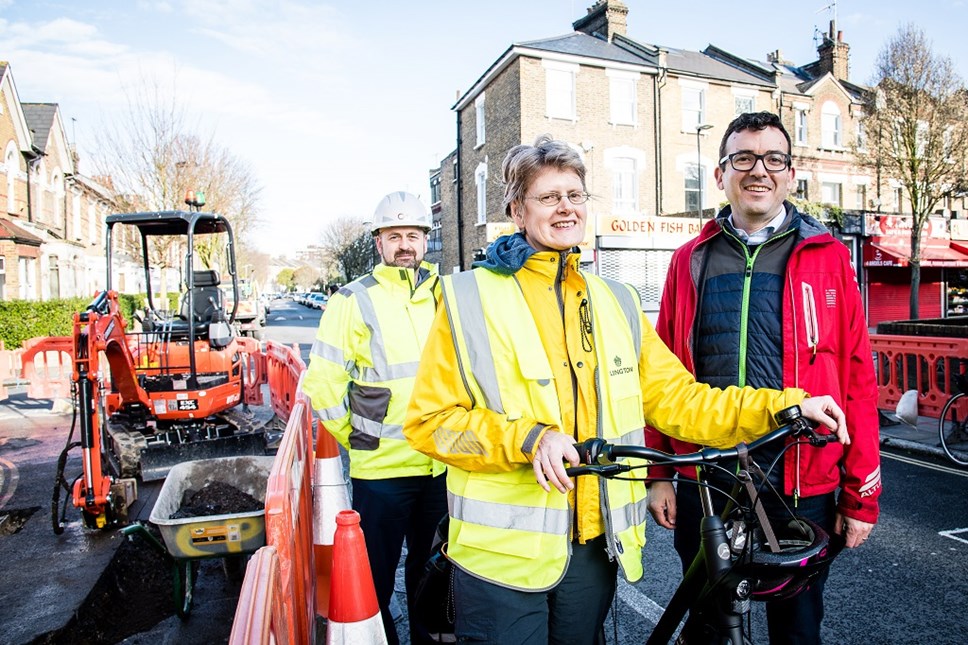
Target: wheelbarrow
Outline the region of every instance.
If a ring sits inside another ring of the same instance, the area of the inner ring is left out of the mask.
[[[183,462],[174,466],[165,479],[148,521],[158,528],[162,539],[158,540],[146,526],[140,523],[130,525],[121,531],[127,536],[141,535],[170,561],[173,574],[173,597],[177,615],[184,620],[190,614],[199,561],[203,559],[222,558],[249,555],[265,545],[265,508],[254,511],[173,519],[169,519],[171,515],[180,508],[186,491],[198,491],[214,481],[228,484],[260,501],[264,506],[267,480],[275,457],[267,456],[240,456]]]

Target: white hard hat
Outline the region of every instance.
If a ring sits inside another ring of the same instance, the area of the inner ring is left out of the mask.
[[[429,231],[431,227],[431,213],[415,195],[402,191],[398,191],[385,196],[376,207],[370,227],[371,232],[375,234],[381,229],[391,227],[398,227],[409,226],[422,228]]]

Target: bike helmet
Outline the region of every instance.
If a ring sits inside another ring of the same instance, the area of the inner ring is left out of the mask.
[[[780,550],[773,552],[759,529],[753,537],[750,548],[744,550],[731,573],[750,581],[750,598],[759,601],[780,600],[792,598],[808,587],[815,578],[825,571],[844,546],[844,538],[840,535],[830,536],[823,528],[811,521],[803,518],[794,518],[785,524],[779,523],[773,527]]]

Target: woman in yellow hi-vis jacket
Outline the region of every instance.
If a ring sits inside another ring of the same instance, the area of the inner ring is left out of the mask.
[[[707,445],[729,446],[762,434],[773,428],[772,413],[799,402],[807,416],[832,428],[846,441],[843,413],[829,396],[809,398],[800,390],[712,389],[696,382],[660,340],[641,311],[638,296],[633,288],[580,271],[577,247],[584,238],[586,215],[585,167],[577,153],[568,145],[542,136],[534,146],[515,146],[504,159],[505,209],[520,231],[495,241],[475,270],[443,278],[443,307],[439,308],[421,359],[403,431],[415,449],[448,464],[447,490],[450,517],[448,555],[455,566],[456,631],[459,642],[589,644],[596,641],[614,594],[618,565],[631,582],[642,577],[641,550],[645,542],[646,492],[643,482],[566,477],[565,463],[579,464],[573,443],[597,436],[616,443],[643,444],[645,422],[676,436]]]

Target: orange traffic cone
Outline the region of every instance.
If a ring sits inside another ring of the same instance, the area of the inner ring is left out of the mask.
[[[344,510],[337,514],[333,553],[332,588],[329,605],[326,644],[331,645],[345,644],[352,645],[361,644],[386,645],[387,641],[370,569],[363,532],[359,525],[360,517],[356,511]]]
[[[345,479],[337,442],[320,424],[318,429],[314,471],[313,496],[313,542],[314,560],[316,564],[316,614],[328,618],[333,552],[333,541],[336,528],[337,512],[351,508],[348,485]]]

